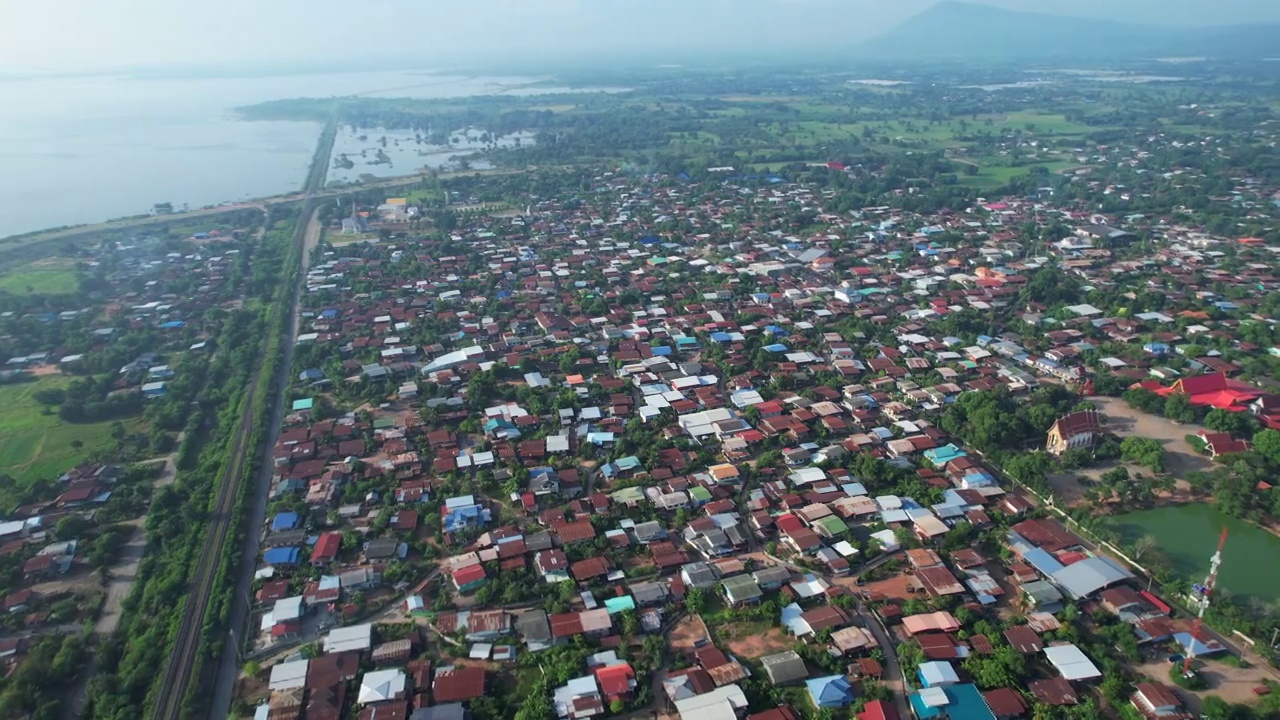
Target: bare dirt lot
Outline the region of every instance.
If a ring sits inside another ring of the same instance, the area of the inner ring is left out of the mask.
[[[762,624],[750,623],[730,625],[720,629],[720,635],[729,651],[736,656],[751,659],[783,651],[791,648],[792,644],[781,629]]]
[[[1177,690],[1178,696],[1184,700],[1192,712],[1198,716],[1203,699],[1210,696],[1215,696],[1229,703],[1251,704],[1258,699],[1253,692],[1253,688],[1273,678],[1267,671],[1255,666],[1244,668],[1237,668],[1210,660],[1198,671],[1208,681],[1209,690],[1194,692],[1182,689]],[[1166,660],[1158,660],[1135,667],[1140,673],[1167,686],[1171,685],[1168,674],[1170,666]]]
[[[1209,470],[1212,464],[1209,458],[1198,454],[1185,440],[1186,435],[1198,433],[1203,427],[1192,424],[1176,424],[1164,418],[1146,414],[1131,408],[1120,398],[1094,397],[1089,400],[1099,407],[1106,419],[1106,429],[1122,438],[1132,435],[1154,439],[1163,445],[1167,454],[1165,461],[1167,471],[1175,477],[1180,477],[1188,472]]]
[[[1163,445],[1166,451],[1165,464],[1167,472],[1178,481],[1172,498],[1165,498],[1177,502],[1185,500],[1190,487],[1180,479],[1187,473],[1211,470],[1212,460],[1197,453],[1185,439],[1186,435],[1194,435],[1204,428],[1198,425],[1174,423],[1164,418],[1146,414],[1131,408],[1120,398],[1096,397],[1089,400],[1104,414],[1106,429],[1121,439],[1133,435],[1155,439]],[[1146,468],[1117,461],[1077,470],[1072,473],[1050,473],[1047,478],[1057,502],[1064,506],[1073,506],[1080,502],[1087,486],[1076,479],[1080,476],[1096,482],[1105,472],[1122,465],[1133,475],[1151,473]]]
[[[1091,469],[1087,471],[1082,469],[1076,473],[1047,473],[1046,479],[1052,491],[1055,503],[1063,506],[1072,507],[1081,501],[1086,486],[1077,480],[1077,475],[1096,479],[1096,475],[1092,471],[1097,469]]]
[[[676,652],[691,653],[708,642],[710,637],[704,622],[699,615],[688,615],[675,624],[669,634],[669,647]]]
[[[906,573],[883,580],[866,582],[855,588],[851,588],[871,596],[879,596],[889,599],[909,600],[918,596],[909,590],[914,587],[914,578]]]

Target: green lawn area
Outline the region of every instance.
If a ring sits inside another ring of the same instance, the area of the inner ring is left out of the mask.
[[[1066,119],[1064,115],[1060,114],[1031,111],[1022,111],[1009,114],[1004,121],[1005,125],[1016,128],[1021,128],[1028,124],[1034,125],[1034,133],[1039,136],[1054,135],[1082,135],[1099,129],[1087,125],[1076,123]]]
[[[1030,170],[1026,167],[1015,167],[995,165],[982,165],[977,176],[959,175],[960,183],[979,188],[997,188],[1006,184],[1014,177],[1025,174]]]
[[[980,189],[993,189],[1005,186],[1011,179],[1030,173],[1033,165],[1010,166],[1001,163],[1001,159],[979,157],[975,158],[966,158],[964,162],[957,161],[962,165],[972,163],[980,168],[977,175],[968,175],[963,172],[963,166],[957,174],[960,184]],[[1044,167],[1052,174],[1076,164],[1069,161],[1059,160],[1047,160],[1034,164]]]
[[[516,671],[513,676],[507,676],[504,689],[515,691],[517,697],[523,697],[532,692],[542,675],[540,669],[535,667],[533,668],[521,668]]]
[[[777,172],[788,165],[793,164],[790,162],[771,162],[769,163],[752,163],[747,166],[749,169],[759,172]],[[817,162],[817,160],[813,160],[812,162]]]
[[[549,111],[555,113],[564,113],[572,111],[577,108],[577,104],[567,104],[563,104],[539,106],[530,107],[529,110],[534,111]]]
[[[71,379],[63,376],[46,376],[34,381],[0,386],[0,432],[0,473],[14,477],[23,486],[39,478],[56,477],[98,451],[111,449],[116,445],[111,435],[112,423],[69,424],[62,421],[53,409],[44,415],[44,407],[34,399],[34,393],[42,389],[64,387]],[[136,422],[128,419],[124,424],[131,429]],[[77,449],[71,446],[77,440],[84,444]]]
[[[954,121],[931,124],[926,121],[917,121],[909,124],[903,121],[869,122],[829,122],[817,120],[801,120],[783,125],[776,123],[770,123],[763,126],[780,142],[798,142],[802,144],[820,144],[854,138],[863,138],[863,133],[869,128],[878,137],[889,142],[881,148],[889,152],[897,148],[891,142],[900,140],[933,148],[957,147],[963,144],[954,137],[962,132],[958,123]]]
[[[714,147],[720,144],[721,138],[716,134],[705,131],[691,131],[689,132],[669,133],[669,146],[675,149],[694,149],[706,147]]]
[[[74,268],[74,261],[63,258],[56,258],[38,261],[0,272],[0,292],[5,292],[15,295],[50,295],[75,293],[80,287]]]
[[[418,189],[403,192],[401,196],[405,198],[411,205],[430,202],[442,198],[442,194],[439,191],[431,189]]]
[[[818,121],[800,121],[789,123],[785,131],[780,124],[771,124],[766,128],[780,140],[787,141],[799,140],[819,143],[834,140],[860,136],[863,128],[863,124],[853,123],[833,123]]]

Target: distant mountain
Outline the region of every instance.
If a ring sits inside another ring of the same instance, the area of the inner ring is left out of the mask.
[[[1164,27],[1130,24],[1094,19],[1005,10],[997,7],[948,0],[936,5],[859,47],[860,54],[888,59],[981,59],[1124,58],[1168,56],[1201,56],[1227,58],[1260,58],[1275,55],[1275,38],[1280,35],[1280,24],[1259,24],[1246,26]]]

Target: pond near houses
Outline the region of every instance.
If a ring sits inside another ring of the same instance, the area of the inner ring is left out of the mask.
[[[1209,505],[1196,503],[1164,507],[1122,514],[1112,519],[1112,525],[1129,544],[1143,535],[1151,535],[1158,540],[1160,549],[1169,559],[1177,574],[1200,581],[1209,571],[1209,560],[1216,548],[1221,531],[1226,526],[1228,533],[1217,585],[1238,597],[1253,597],[1265,602],[1280,602],[1280,537],[1239,519],[1229,517]]]

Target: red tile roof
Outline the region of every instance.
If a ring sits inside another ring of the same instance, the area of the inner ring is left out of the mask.
[[[624,696],[632,690],[630,682],[635,679],[635,672],[629,664],[622,663],[597,669],[595,674],[602,693],[610,697]]]
[[[1044,642],[1033,629],[1025,625],[1011,627],[1004,631],[1005,638],[1016,651],[1025,654],[1032,654],[1040,652],[1044,646]]]
[[[476,667],[460,667],[449,670],[442,670],[437,673],[432,686],[432,692],[435,703],[459,702],[483,696],[485,692],[485,669]]]
[[[1048,705],[1072,705],[1078,701],[1078,696],[1067,680],[1060,677],[1033,681],[1028,684],[1028,688],[1037,699]]]
[[[609,572],[610,564],[607,558],[599,556],[595,556],[575,563],[571,566],[570,571],[574,579],[580,582],[594,579]]]
[[[327,532],[320,535],[313,547],[311,558],[312,562],[332,561],[336,557],[341,547],[342,537],[340,533],[332,532]]]
[[[454,570],[452,574],[455,583],[459,586],[465,586],[483,580],[487,577],[482,565],[477,564],[468,566]]]
[[[596,536],[596,532],[590,521],[584,517],[573,521],[560,520],[552,523],[551,528],[563,544],[570,544],[592,539]]]
[[[1026,704],[1020,694],[1009,688],[1003,687],[982,693],[990,711],[1000,717],[1023,715],[1027,710]]]
[[[899,716],[896,711],[896,709],[891,703],[881,700],[873,700],[866,704],[863,711],[856,716],[860,720],[899,720]]]

